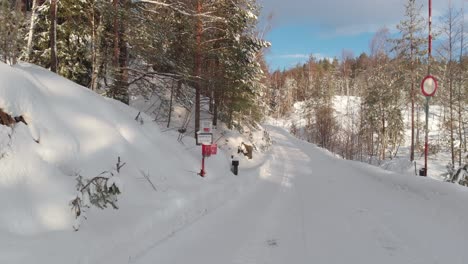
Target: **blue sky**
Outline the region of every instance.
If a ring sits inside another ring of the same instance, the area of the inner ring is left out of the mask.
[[[362,33],[358,35],[348,35],[326,36],[320,28],[308,25],[284,25],[276,28],[268,34],[267,39],[273,44],[271,48],[266,54],[271,69],[278,69],[289,68],[303,62],[307,61],[311,54],[316,58],[320,59],[325,58],[341,57],[343,50],[350,51],[356,56],[363,52],[367,52],[369,40],[374,35],[371,33]]]
[[[351,51],[356,56],[363,52],[369,52],[369,43],[376,31],[385,26],[396,34],[396,26],[404,15],[404,5],[408,0],[258,0],[263,7],[260,27],[261,31],[267,23],[271,28],[266,34],[265,38],[273,44],[266,54],[266,58],[272,70],[277,69],[286,69],[307,60],[311,53],[318,58],[341,58],[343,50]],[[433,10],[434,22],[446,10],[449,0],[433,0]],[[428,0],[417,0],[419,4],[423,5],[423,13],[427,18],[427,6]],[[451,0],[455,6],[461,7],[461,3],[465,1],[465,9],[468,9],[468,0]],[[272,13],[272,19],[268,21],[266,17]]]

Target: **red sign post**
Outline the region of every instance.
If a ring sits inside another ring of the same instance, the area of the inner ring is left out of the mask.
[[[207,157],[211,156],[211,145],[202,145],[202,153],[203,157]]]
[[[202,146],[202,166],[201,170],[199,174],[202,178],[203,177],[206,175],[205,166],[205,157],[209,157],[212,155],[216,155],[217,153],[217,144],[205,145],[204,143]]]
[[[430,98],[436,94],[437,88],[437,79],[430,75],[431,70],[432,48],[432,0],[428,0],[429,17],[428,21],[429,25],[428,30],[429,28],[428,45],[428,75],[422,80],[421,85],[421,89],[423,94],[426,98],[425,110],[426,114],[425,131],[425,165],[423,173],[420,173],[421,176],[428,176],[428,166],[427,162],[428,158],[428,137],[429,129],[428,125],[429,113],[429,106]]]

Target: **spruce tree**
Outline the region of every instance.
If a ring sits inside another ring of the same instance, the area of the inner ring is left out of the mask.
[[[24,43],[23,37],[25,30],[25,21],[24,16],[21,12],[19,2],[13,1],[4,0],[0,0],[0,60],[5,63],[12,64],[16,64],[20,56],[20,52]]]

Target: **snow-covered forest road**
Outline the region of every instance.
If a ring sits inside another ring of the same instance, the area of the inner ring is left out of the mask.
[[[468,263],[468,252],[466,248],[468,241],[468,214],[465,208],[467,196],[466,190],[429,179],[397,175],[359,163],[340,160],[314,146],[295,139],[280,128],[268,127],[275,142],[270,158],[262,168],[259,176],[250,174],[246,171],[241,171],[239,177],[259,177],[258,183],[245,193],[162,242],[151,245],[133,254],[126,262],[142,264],[162,263],[167,264],[222,264],[276,263],[280,264],[319,263],[393,263]]]

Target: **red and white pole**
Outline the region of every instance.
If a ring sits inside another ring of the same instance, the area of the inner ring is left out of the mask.
[[[432,47],[432,37],[431,33],[432,21],[432,0],[429,0],[429,29],[428,46],[429,44],[428,51],[428,55],[429,59],[431,59]],[[430,74],[430,73],[431,72],[427,73]],[[429,70],[430,72],[430,67]]]
[[[428,156],[428,134],[429,130],[428,125],[429,110],[429,106],[430,96],[426,96],[426,100],[425,111],[426,111],[425,134],[425,176],[428,176],[428,162],[427,164]],[[432,0],[428,0],[429,18],[428,22],[429,24],[428,49],[428,75],[430,75],[431,64],[432,40],[431,28],[432,26]]]
[[[204,177],[206,173],[205,172],[205,156],[203,156],[202,159],[202,166],[201,170],[199,174],[201,177]]]

